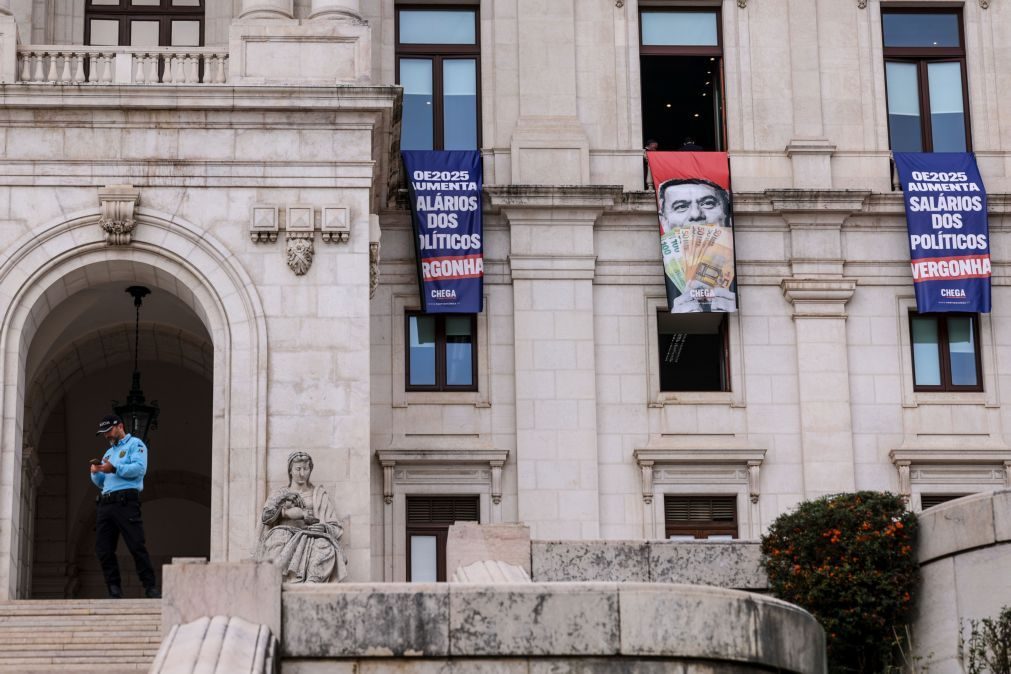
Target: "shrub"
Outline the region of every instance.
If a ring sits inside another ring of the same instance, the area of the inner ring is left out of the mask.
[[[997,618],[984,618],[980,620],[973,619],[968,621],[970,634],[968,641],[960,644],[963,650],[963,656],[967,662],[967,674],[981,674],[985,672],[996,674],[1011,674],[1011,606],[1004,606]]]
[[[813,614],[825,629],[830,670],[834,672],[882,672],[891,661],[894,644],[893,635],[907,622],[919,576],[919,569],[914,555],[917,521],[898,495],[865,491],[826,497],[803,503],[793,512],[779,516],[762,541],[763,562],[774,595],[804,608]]]

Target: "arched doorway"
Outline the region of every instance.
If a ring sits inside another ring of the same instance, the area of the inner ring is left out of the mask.
[[[131,366],[129,354],[120,363],[113,357],[91,372],[45,374],[46,359],[56,360],[76,343],[86,349],[120,339],[132,307],[128,298],[126,321],[91,322],[82,293],[109,291],[118,296],[128,285],[143,284],[165,298],[175,298],[188,312],[171,311],[168,317],[145,313],[143,327],[159,341],[176,334],[176,357],[169,348],[151,359],[152,374],[160,366],[205,392],[210,379],[210,498],[179,497],[188,487],[158,498],[169,511],[175,510],[177,526],[187,526],[178,504],[209,510],[210,558],[222,562],[248,558],[254,541],[256,514],[266,492],[266,324],[255,286],[239,260],[211,233],[157,212],[140,210],[133,239],[128,245],[107,246],[98,225],[98,211],[89,211],[33,229],[0,254],[0,475],[8,476],[0,482],[0,600],[30,596],[37,512],[47,505],[36,498],[41,470],[32,437],[41,443],[61,398],[79,396],[78,385],[103,406],[126,394]],[[86,496],[66,505],[75,514],[64,545],[68,561],[92,534],[83,509],[94,509]],[[172,359],[195,348],[205,354],[210,344],[210,363],[190,368],[174,365]],[[149,387],[147,373],[143,383],[149,399],[160,397],[167,408],[169,398]],[[57,391],[51,397],[31,392],[37,380],[42,388]],[[66,305],[68,311],[60,321],[48,321],[53,312]],[[185,312],[189,326],[181,338],[177,323]],[[206,473],[192,470],[186,480],[206,481]],[[94,391],[88,383],[108,382],[108,390]],[[176,478],[187,470],[166,466]],[[64,431],[68,448],[77,439]],[[124,568],[125,575],[132,573],[132,560]],[[89,444],[85,464],[95,448]],[[122,298],[113,303],[121,312]],[[109,349],[122,355],[129,349]]]
[[[25,409],[25,441],[34,456],[34,519],[27,527],[33,540],[31,572],[19,580],[22,595],[36,598],[103,597],[106,589],[93,549],[96,488],[88,480],[87,461],[104,453],[103,439],[93,436],[94,421],[111,411],[112,400],[123,401],[130,384],[135,348],[134,308],[121,283],[104,283],[80,290],[52,308],[40,325],[28,352]],[[205,327],[190,307],[170,293],[157,290],[145,299],[137,342],[142,385],[148,399],[160,402],[160,427],[149,435],[150,460],[142,498],[148,546],[157,573],[176,556],[210,557],[210,533],[213,346]],[[121,543],[119,554],[126,596],[141,596],[132,560]]]

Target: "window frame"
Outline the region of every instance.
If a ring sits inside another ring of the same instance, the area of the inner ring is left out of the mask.
[[[447,547],[449,527],[457,521],[472,521],[481,522],[481,500],[479,494],[462,494],[442,495],[420,494],[406,494],[405,499],[405,514],[410,512],[410,500],[415,499],[433,501],[437,500],[450,501],[474,500],[478,520],[456,520],[452,522],[435,521],[423,522],[410,522],[405,515],[405,542],[406,564],[405,574],[406,582],[414,582],[411,577],[412,566],[411,551],[411,539],[413,535],[430,536],[436,536],[436,582],[447,582]]]
[[[719,85],[719,117],[715,121],[714,127],[719,141],[714,151],[726,151],[729,146],[726,101],[726,82],[724,62],[724,43],[722,25],[722,7],[717,6],[703,7],[656,6],[640,5],[638,16],[638,38],[640,77],[640,120],[642,124],[643,140],[645,145],[647,131],[645,127],[646,111],[646,98],[642,93],[642,85],[643,57],[660,56],[700,56],[714,58],[718,62]],[[711,13],[716,15],[716,46],[696,45],[643,45],[643,13]]]
[[[699,494],[665,493],[663,498],[664,518],[664,540],[670,540],[672,535],[692,535],[697,540],[707,540],[712,535],[731,535],[733,540],[740,540],[740,516],[736,495],[728,494]],[[668,520],[666,516],[667,502],[671,498],[686,499],[690,501],[712,501],[718,499],[724,499],[733,506],[734,516],[732,521],[712,520]]]
[[[889,148],[891,150],[891,115],[887,107],[887,64],[891,62],[916,64],[917,68],[917,84],[920,115],[921,145],[921,152],[934,152],[933,145],[931,113],[929,91],[928,64],[935,63],[956,62],[960,64],[965,135],[966,152],[972,152],[971,116],[969,102],[964,23],[963,12],[959,9],[948,7],[919,7],[915,8],[883,8],[880,15],[882,33],[883,67]],[[884,43],[884,15],[914,15],[916,14],[943,14],[956,15],[958,21],[959,47],[887,47]]]
[[[475,4],[450,5],[396,4],[394,21],[395,83],[401,84],[401,58],[426,59],[432,61],[432,98],[433,150],[443,150],[445,138],[445,118],[443,84],[443,62],[447,60],[475,60],[476,129],[475,150],[480,150],[482,146],[482,111],[480,6]],[[475,42],[471,44],[418,43],[402,44],[400,38],[401,15],[402,11],[469,11],[473,13],[475,25]]]
[[[94,5],[92,0],[86,0],[84,12],[84,44],[90,46],[92,20],[116,20],[119,24],[119,46],[130,47],[130,27],[131,19],[157,19],[159,23],[159,47],[171,46],[171,25],[173,20],[193,20],[199,22],[199,47],[205,46],[206,10],[206,0],[198,0],[199,5],[180,7],[171,5],[171,0],[162,0],[158,6],[132,6],[129,0],[120,0],[118,6],[108,5]]]
[[[430,314],[420,310],[406,309],[404,317],[405,392],[478,392],[478,351],[477,314]],[[471,334],[471,385],[446,385],[446,316],[453,317],[469,317]],[[435,319],[435,373],[436,377],[434,385],[416,385],[411,383],[411,353],[410,328],[412,316],[429,316]]]
[[[979,314],[955,312],[945,313],[920,313],[911,310],[908,314],[910,341],[910,353],[912,368],[913,392],[983,392],[982,351]],[[971,318],[974,338],[974,357],[976,369],[976,385],[955,385],[951,383],[951,366],[949,348],[947,318],[953,316]],[[933,318],[937,324],[937,344],[940,368],[941,383],[937,385],[925,385],[916,383],[916,362],[913,323],[915,318]]]

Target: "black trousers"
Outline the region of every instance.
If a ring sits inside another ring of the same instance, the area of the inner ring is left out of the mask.
[[[116,550],[120,535],[134,559],[138,575],[145,589],[156,587],[155,574],[146,547],[138,492],[132,489],[114,492],[100,497],[97,506],[96,531],[96,550],[107,586],[122,586]]]

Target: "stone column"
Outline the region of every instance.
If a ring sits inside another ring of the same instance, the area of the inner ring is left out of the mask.
[[[293,12],[293,0],[243,0],[242,5],[242,10],[239,16],[240,19],[292,19],[294,15]]]
[[[599,512],[593,285],[595,263],[593,239],[594,223],[605,207],[620,198],[620,190],[602,187],[527,187],[522,195],[510,193],[507,188],[489,188],[490,202],[504,213],[510,226],[510,260],[513,289],[515,345],[516,445],[518,519],[530,527],[533,539],[590,539],[599,537]]]
[[[360,19],[360,0],[312,0],[311,8],[310,19],[342,19],[347,18]]]

